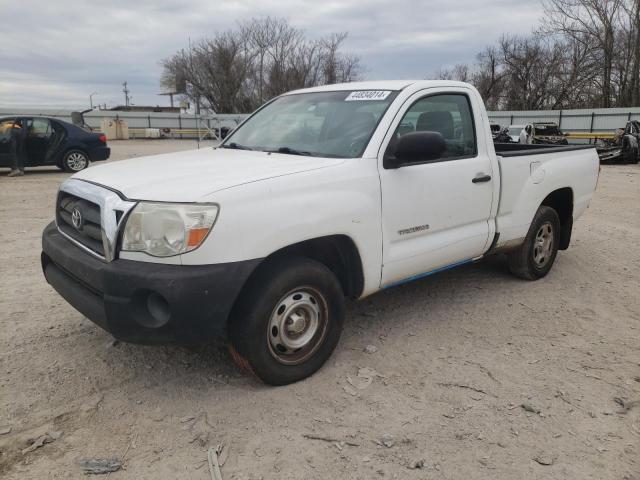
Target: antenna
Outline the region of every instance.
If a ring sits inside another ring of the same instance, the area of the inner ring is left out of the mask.
[[[125,96],[125,105],[126,107],[130,106],[130,99],[129,94],[130,90],[127,87],[127,83],[126,81],[122,84],[123,86],[123,92]]]

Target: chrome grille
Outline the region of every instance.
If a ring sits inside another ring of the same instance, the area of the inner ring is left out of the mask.
[[[56,220],[59,231],[73,242],[88,252],[100,258],[109,262],[115,259],[118,233],[125,215],[135,206],[135,202],[124,200],[115,192],[101,186],[75,179],[68,179],[61,185],[56,205]]]
[[[57,217],[58,227],[61,231],[101,256],[105,257],[101,226],[101,214],[99,205],[71,194],[60,191],[58,198]],[[74,224],[75,217],[77,225]]]

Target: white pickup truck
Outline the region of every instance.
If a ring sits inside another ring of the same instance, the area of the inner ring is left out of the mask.
[[[568,249],[574,220],[585,211],[594,193],[600,168],[595,148],[505,144],[494,147],[488,118],[480,94],[469,84],[449,81],[383,81],[324,86],[291,92],[275,98],[250,116],[217,147],[110,163],[75,174],[61,185],[56,204],[56,219],[43,232],[42,266],[47,280],[74,308],[121,340],[135,343],[206,342],[221,335],[229,340],[233,359],[268,384],[287,384],[309,376],[324,364],[338,343],[345,314],[345,298],[360,299],[379,291],[500,252],[507,252],[508,266],[515,275],[532,281],[547,275],[559,250]]]

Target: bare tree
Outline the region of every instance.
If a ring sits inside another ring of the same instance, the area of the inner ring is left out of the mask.
[[[618,69],[620,72],[620,101],[636,106],[640,106],[640,0],[630,0],[623,3],[622,7],[625,15],[621,16],[621,30],[618,36],[620,47],[618,49]]]
[[[640,106],[640,0],[545,0],[545,24],[528,36],[503,35],[497,46],[490,46],[477,56],[475,64],[460,64],[437,71],[436,78],[469,81],[475,85],[483,96],[488,107],[492,109],[549,109],[582,108],[598,106]]]
[[[472,82],[485,100],[486,107],[492,109],[498,108],[501,99],[505,76],[503,70],[499,52],[495,47],[489,46],[477,56],[477,62],[475,70],[472,74]]]
[[[602,62],[601,88],[602,92],[601,106],[610,108],[612,97],[612,89],[611,85],[614,60],[615,36],[615,27],[624,0],[544,0],[545,15],[547,22],[544,28],[545,32],[562,34],[586,45],[595,43],[597,49],[593,52]]]
[[[221,33],[190,46],[187,51],[182,50],[162,62],[163,72],[161,83],[167,85],[179,78],[186,84],[185,95],[198,105],[202,102],[204,106],[218,112],[231,113],[251,111],[266,101],[289,90],[324,84],[357,80],[362,70],[358,56],[342,53],[341,49],[347,37],[347,33],[338,33],[316,40],[308,40],[302,31],[293,27],[284,19],[267,17],[249,21],[239,25],[237,29]]]

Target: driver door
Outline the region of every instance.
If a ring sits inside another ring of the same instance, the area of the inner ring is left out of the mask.
[[[477,101],[466,89],[432,89],[417,93],[407,101],[394,121],[385,141],[385,154],[391,154],[395,144],[402,135],[415,131],[434,131],[442,134],[447,147],[441,158],[408,164],[397,168],[384,169],[383,157],[379,159],[382,194],[383,244],[383,264],[381,286],[386,287],[432,273],[440,269],[466,262],[483,254],[490,243],[490,228],[489,223],[494,195],[493,177],[499,174],[492,171],[492,163],[487,151],[484,136],[480,135],[480,144],[476,134],[485,130],[480,114],[475,119],[473,112],[481,112],[480,107],[473,103]]]

